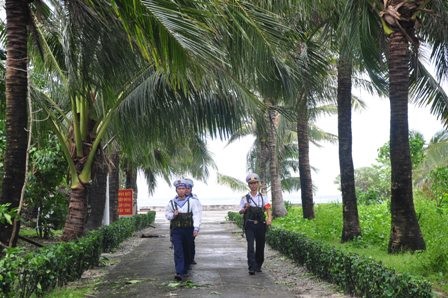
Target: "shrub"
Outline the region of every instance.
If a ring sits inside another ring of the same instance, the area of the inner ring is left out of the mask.
[[[81,238],[75,241],[52,245],[31,253],[25,253],[20,249],[7,250],[5,257],[0,260],[0,297],[29,297],[34,294],[40,296],[46,291],[55,287],[63,285],[70,281],[80,278],[83,272],[89,268],[98,265],[101,253],[110,251],[118,246],[122,241],[131,236],[136,231],[150,225],[155,219],[155,212],[150,212],[145,215],[138,215],[128,218],[123,218],[110,225],[91,231]]]

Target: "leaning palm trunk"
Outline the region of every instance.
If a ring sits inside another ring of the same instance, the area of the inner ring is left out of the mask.
[[[69,166],[71,177],[71,187],[69,207],[68,213],[65,224],[62,239],[66,241],[72,240],[82,236],[85,230],[85,226],[87,218],[87,188],[90,184],[92,169],[99,146],[99,140],[100,140],[94,132],[94,126],[90,124],[90,127],[86,129],[86,133],[81,144],[80,143],[79,132],[76,128],[72,129],[74,133],[66,140],[75,150],[72,150]],[[68,156],[67,150],[64,146],[63,149]],[[80,119],[84,118],[79,115],[75,115]]]
[[[0,204],[11,203],[10,208],[18,208],[23,187],[25,180],[28,137],[27,124],[28,119],[27,104],[28,87],[27,70],[27,41],[28,35],[27,31],[28,17],[28,1],[22,0],[8,0],[5,2],[7,25],[6,24],[7,46],[6,77],[5,79],[6,89],[6,148],[4,156],[4,173],[2,191],[0,200]],[[0,241],[3,246],[7,246],[10,240],[13,230],[13,226],[8,224],[0,224]],[[11,244],[15,245],[14,238]]]
[[[271,187],[271,191],[273,214],[274,217],[281,217],[287,215],[287,211],[284,204],[281,184],[278,165],[277,146],[276,130],[278,118],[278,113],[270,108],[268,112],[269,120],[268,126],[269,131],[268,136],[269,136],[268,141],[270,157],[270,167]]]
[[[412,183],[412,166],[410,156],[408,118],[409,63],[410,59],[408,42],[402,31],[398,30],[391,34],[389,42],[389,52],[390,56],[388,62],[389,66],[390,84],[390,135],[391,182],[391,231],[388,249],[390,253],[408,250],[412,251],[425,249],[425,243],[421,233],[413,202]]]
[[[352,70],[352,62],[350,57],[341,53],[338,63],[338,92],[337,96],[338,104],[338,127],[339,149],[339,160],[343,210],[343,227],[341,241],[344,242],[351,240],[361,235],[361,231],[358,214],[357,205],[357,200],[355,191],[354,170],[352,155],[352,139],[351,116],[351,92],[352,86],[351,82]]]
[[[298,139],[299,161],[299,169],[301,189],[301,196],[303,215],[304,219],[312,219],[315,217],[314,210],[313,194],[312,185],[312,180],[309,156],[309,145],[308,122],[308,110],[306,104],[302,104],[302,107],[299,111],[297,121],[297,135]]]

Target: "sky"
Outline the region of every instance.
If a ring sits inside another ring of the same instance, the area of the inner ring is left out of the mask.
[[[377,150],[389,140],[389,130],[390,110],[388,98],[376,98],[365,92],[360,91],[355,95],[367,103],[367,108],[362,111],[353,111],[352,116],[353,160],[355,169],[372,165],[377,157]],[[318,170],[312,173],[313,184],[318,188],[314,194],[315,203],[335,201],[340,201],[340,191],[334,182],[339,173],[338,148],[337,144],[322,143],[320,148],[310,145],[310,164]],[[219,173],[237,178],[244,181],[247,174],[246,167],[246,156],[253,142],[254,137],[247,137],[229,145],[224,141],[208,141],[208,148],[213,154]],[[217,185],[216,180],[216,172],[212,171],[209,178],[206,182],[195,181],[193,191],[199,198],[204,205],[237,205],[244,192],[235,192],[225,186]],[[442,124],[427,109],[409,104],[409,129],[422,133],[427,143],[432,136],[443,128]],[[158,186],[153,195],[148,195],[146,183],[143,178],[139,176],[138,183],[138,208],[149,206],[165,206],[171,198],[175,197],[175,189],[162,180],[158,182]],[[327,117],[317,120],[317,125],[322,129],[337,135],[337,116]],[[300,203],[300,192],[288,193],[284,192],[284,200],[294,203]]]
[[[352,115],[353,159],[355,169],[372,165],[377,157],[377,149],[389,140],[389,102],[387,98],[380,99],[369,95],[367,91],[359,91],[355,95],[365,101],[367,105],[366,110],[360,112],[354,111]],[[317,189],[313,196],[316,203],[340,200],[340,191],[334,182],[339,173],[338,144],[327,144],[323,143],[321,148],[310,145],[310,164],[318,170],[312,173],[313,183]],[[247,174],[246,167],[246,156],[253,142],[253,137],[246,137],[229,146],[225,141],[208,141],[208,148],[213,154],[219,173],[244,180]],[[198,195],[202,203],[208,205],[217,205],[221,204],[230,205],[238,204],[239,200],[243,194],[239,192],[235,192],[225,186],[218,185],[216,172],[212,170],[206,182],[196,181],[192,192]],[[143,177],[138,176],[138,208],[149,206],[165,206],[171,198],[175,196],[175,189],[160,178],[158,186],[153,195],[148,194],[146,182]],[[409,128],[422,133],[427,143],[436,132],[442,129],[441,123],[427,109],[409,105]],[[337,134],[337,116],[318,120],[318,126],[326,131]],[[284,200],[296,203],[300,203],[300,192],[284,193]],[[4,20],[4,0],[0,0],[0,17]]]

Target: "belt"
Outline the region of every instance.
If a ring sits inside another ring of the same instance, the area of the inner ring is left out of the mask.
[[[254,222],[252,223],[257,224],[260,222],[258,220],[254,220],[248,219],[247,221]],[[263,221],[262,223],[264,223]]]

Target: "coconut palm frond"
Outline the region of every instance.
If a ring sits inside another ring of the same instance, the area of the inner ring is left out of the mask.
[[[291,192],[300,190],[300,177],[290,177],[286,178],[283,178],[281,181],[282,189],[288,192]]]
[[[144,177],[146,181],[148,187],[148,191],[149,195],[152,195],[154,192],[157,186],[157,178],[155,174],[150,170],[146,169],[144,170],[143,171]]]
[[[412,96],[412,100],[419,105],[431,106],[430,107],[431,112],[438,118],[443,120],[446,127],[448,124],[448,96],[446,92],[442,87],[439,82],[436,81],[424,65],[418,60],[416,65],[412,68],[411,77],[410,95]]]
[[[246,183],[236,178],[218,173],[217,180],[218,184],[225,185],[229,187],[233,190],[238,191],[246,191],[248,190],[247,185]]]
[[[441,0],[427,1],[425,8],[428,13],[421,14],[421,23],[424,24],[420,29],[425,43],[431,46],[431,52],[430,57],[435,69],[437,81],[442,82],[448,80],[448,33],[446,29],[448,26],[448,5],[447,1]]]
[[[336,135],[323,131],[314,125],[312,123],[310,126],[310,142],[314,144],[315,146],[320,147],[322,146],[318,143],[321,141],[325,141],[327,142],[334,143],[338,141],[337,135]]]

